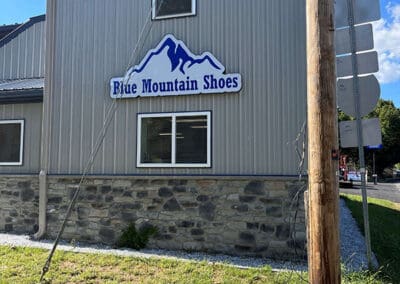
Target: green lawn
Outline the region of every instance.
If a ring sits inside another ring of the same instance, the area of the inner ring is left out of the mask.
[[[381,266],[382,276],[385,281],[395,283],[400,283],[400,204],[393,203],[389,201],[372,198],[368,198],[371,239],[371,246]],[[362,202],[361,197],[353,195],[341,194],[357,222],[362,232],[364,230],[362,210]]]
[[[209,264],[205,262],[192,262],[169,260],[135,258],[129,257],[120,257],[109,255],[88,254],[57,251],[50,270],[46,275],[44,283],[297,283],[307,283],[307,273],[291,272],[273,272],[269,266],[257,269],[242,269],[220,264]],[[38,283],[42,267],[48,254],[48,250],[5,246],[0,246],[0,283]],[[356,273],[343,276],[343,283],[384,283],[367,273]]]
[[[302,283],[301,277],[306,277],[305,273],[273,273],[270,267],[255,269],[241,269],[219,264],[214,265],[203,262],[189,262],[169,260],[135,258],[127,257],[120,257],[108,255],[84,254],[58,251],[55,255],[52,265],[46,276],[46,283]],[[37,249],[4,246],[0,246],[0,283],[37,283],[40,276],[41,270],[49,251]]]

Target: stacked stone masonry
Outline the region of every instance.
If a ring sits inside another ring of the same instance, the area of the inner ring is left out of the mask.
[[[39,183],[38,176],[13,176],[5,177],[0,177],[0,232],[27,233],[31,234],[38,230],[38,217]]]
[[[269,180],[231,179],[224,178],[214,179],[192,178],[179,179],[153,178],[105,178],[88,178],[82,187],[76,204],[69,219],[63,235],[63,239],[96,243],[115,244],[125,228],[132,222],[138,227],[151,225],[158,228],[158,234],[151,239],[147,247],[179,250],[216,252],[238,255],[264,256],[283,259],[304,258],[306,237],[303,195],[305,181],[273,179]],[[38,205],[39,193],[38,176],[24,177],[0,177],[0,231],[5,232],[33,234],[38,228]],[[55,238],[73,195],[79,182],[79,178],[64,178],[48,177],[47,237]]]
[[[304,257],[306,236],[305,229],[305,219],[302,193],[305,182],[277,180],[181,179],[134,179],[129,178],[119,179],[92,178],[87,180],[82,188],[76,205],[67,224],[63,238],[96,243],[115,244],[124,229],[132,222],[138,227],[151,225],[158,228],[158,234],[150,240],[148,247],[181,250],[217,252],[239,255],[252,255],[282,258]],[[49,184],[47,214],[48,222],[47,231],[49,236],[54,238],[64,217],[69,203],[80,179],[64,178],[49,178]]]

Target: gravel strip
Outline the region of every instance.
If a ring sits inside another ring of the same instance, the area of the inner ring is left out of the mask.
[[[58,246],[58,250],[86,253],[110,254],[119,256],[147,258],[163,258],[175,260],[194,261],[205,261],[211,263],[221,263],[241,268],[260,267],[267,265],[271,266],[273,270],[279,271],[284,270],[307,271],[307,263],[297,263],[281,261],[277,261],[269,259],[246,257],[238,257],[219,254],[210,254],[198,252],[191,252],[175,251],[156,249],[146,249],[139,251],[128,249],[114,249],[108,246],[102,245],[91,245],[77,242],[73,245],[63,241]],[[348,270],[359,270],[367,267],[366,249],[363,237],[358,228],[356,223],[344,201],[340,199],[340,214],[341,212],[340,225],[341,249],[342,260],[346,265]],[[51,240],[40,240],[42,241],[31,240],[29,236],[23,235],[0,234],[0,245],[4,245],[30,247],[47,249],[51,250],[53,243]],[[375,256],[373,261],[377,264]]]
[[[158,249],[144,249],[140,251],[137,251],[129,249],[114,249],[108,246],[102,245],[92,245],[80,243],[75,243],[74,246],[64,241],[61,241],[57,248],[58,250],[85,253],[112,254],[112,255],[128,257],[151,258],[158,258],[188,261],[205,261],[211,263],[218,263],[225,264],[241,268],[257,268],[267,265],[271,266],[274,270],[285,270],[306,271],[307,267],[305,263],[296,263],[281,261],[276,261],[262,258],[242,257],[238,257],[220,254],[210,254],[198,252],[194,252],[174,251]],[[38,241],[30,239],[30,237],[25,235],[0,234],[0,244],[3,245],[30,247],[46,249],[51,249],[53,244],[51,240],[44,240]]]
[[[346,205],[344,200],[340,198],[340,228],[341,250],[341,254],[342,262],[345,263],[347,270],[352,271],[356,271],[363,270],[368,268],[368,262],[366,254],[366,249],[365,240],[357,225],[355,220],[351,214],[351,212]],[[372,254],[372,260],[374,267],[378,267],[378,263],[376,258],[374,254]]]

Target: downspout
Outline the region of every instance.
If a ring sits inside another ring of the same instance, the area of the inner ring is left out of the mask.
[[[54,62],[55,36],[55,28],[56,6],[56,0],[47,0],[46,15],[45,47],[45,61],[44,72],[45,76],[44,83],[44,93],[42,115],[41,147],[40,161],[39,186],[39,217],[38,223],[39,227],[37,232],[32,236],[36,239],[40,239],[44,237],[46,233],[47,223],[46,215],[47,209],[47,176],[50,157],[49,147],[50,142],[52,103],[52,89]]]
[[[39,174],[39,218],[38,223],[39,227],[37,232],[32,236],[36,239],[40,239],[43,238],[46,232],[47,222],[46,224],[46,219],[47,197],[47,176],[45,171],[41,170]]]

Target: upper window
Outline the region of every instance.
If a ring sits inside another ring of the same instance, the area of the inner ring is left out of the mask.
[[[210,143],[211,139],[210,112],[192,112],[188,113],[171,113],[149,114],[138,114],[137,167],[210,167],[211,154]]]
[[[23,143],[24,121],[22,120],[5,120],[0,122],[0,165],[22,165],[23,149]]]
[[[196,11],[196,0],[152,0],[152,15],[153,19],[162,19],[175,17],[179,17],[195,15]]]

